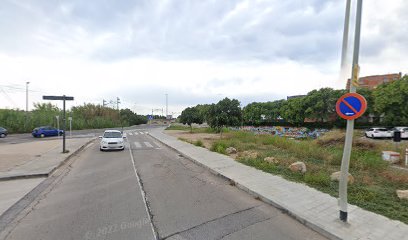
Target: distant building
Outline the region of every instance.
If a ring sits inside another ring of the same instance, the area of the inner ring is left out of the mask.
[[[371,90],[376,88],[380,85],[386,83],[395,81],[401,79],[402,75],[401,71],[398,73],[389,74],[381,75],[376,75],[363,77],[359,78],[358,83],[359,81],[359,87],[364,88],[371,89]],[[348,79],[347,82],[346,89],[349,90],[350,88],[350,79]]]
[[[287,96],[287,100],[294,98],[299,98],[307,96],[305,95],[294,95],[292,96]]]

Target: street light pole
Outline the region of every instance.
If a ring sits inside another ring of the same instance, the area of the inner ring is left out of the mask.
[[[166,94],[166,118],[167,120],[168,112],[168,95],[166,92],[165,96]]]
[[[348,213],[347,210],[347,187],[349,164],[351,153],[353,137],[354,125],[354,120],[347,120],[346,136],[341,167],[341,173],[339,183],[339,194],[340,216],[340,220],[346,222],[347,222]],[[350,83],[350,93],[355,93],[357,83],[359,66],[358,65],[359,58],[360,38],[361,26],[362,4],[362,0],[357,0],[357,7],[356,20],[354,42],[353,62],[352,71],[352,75]]]
[[[349,28],[350,16],[351,0],[347,0],[346,5],[345,20],[344,24],[343,39],[342,47],[341,64],[341,70],[340,79],[343,80],[344,80],[346,73],[346,64],[348,48]]]
[[[28,112],[28,86],[30,82],[26,82],[26,112]]]

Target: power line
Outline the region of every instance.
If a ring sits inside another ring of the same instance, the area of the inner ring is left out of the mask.
[[[14,107],[18,108],[17,105],[7,93],[8,92],[5,92],[3,88],[0,87],[1,90],[4,94],[9,102],[13,105],[14,105]]]

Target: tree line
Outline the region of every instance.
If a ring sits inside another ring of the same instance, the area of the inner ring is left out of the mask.
[[[180,123],[191,125],[193,123],[199,123],[206,122],[214,129],[219,130],[226,126],[253,125],[284,125],[324,127],[345,127],[346,121],[337,116],[335,106],[338,99],[348,91],[344,89],[338,90],[330,88],[322,88],[318,90],[311,90],[307,95],[292,98],[265,102],[253,102],[241,109],[239,100],[226,98],[215,104],[201,104],[185,109],[180,116]],[[408,125],[408,77],[406,74],[404,77],[396,81],[383,84],[372,90],[364,88],[358,88],[357,91],[366,98],[368,106],[367,110],[363,116],[356,121],[357,126],[383,125],[387,126]]]
[[[146,116],[139,115],[128,109],[121,109],[120,111],[100,105],[90,104],[85,104],[80,106],[75,106],[66,112],[67,124],[68,127],[68,117],[72,117],[72,128],[77,130],[84,129],[93,129],[119,127],[123,126],[123,127],[147,123],[147,119]],[[56,116],[59,116],[59,120],[60,128],[62,128],[63,111],[56,106],[50,103],[35,103],[33,111],[26,112],[22,110],[6,109],[0,109],[0,126],[9,130],[9,132],[17,133],[30,132],[33,128],[41,126],[58,126]]]

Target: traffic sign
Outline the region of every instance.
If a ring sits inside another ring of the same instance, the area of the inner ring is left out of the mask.
[[[63,95],[65,96],[43,96],[43,100],[74,100],[74,97],[67,96]]]
[[[365,98],[361,95],[356,93],[348,93],[339,98],[336,104],[336,111],[341,118],[348,120],[353,120],[358,118],[363,115],[367,108],[367,102]]]

